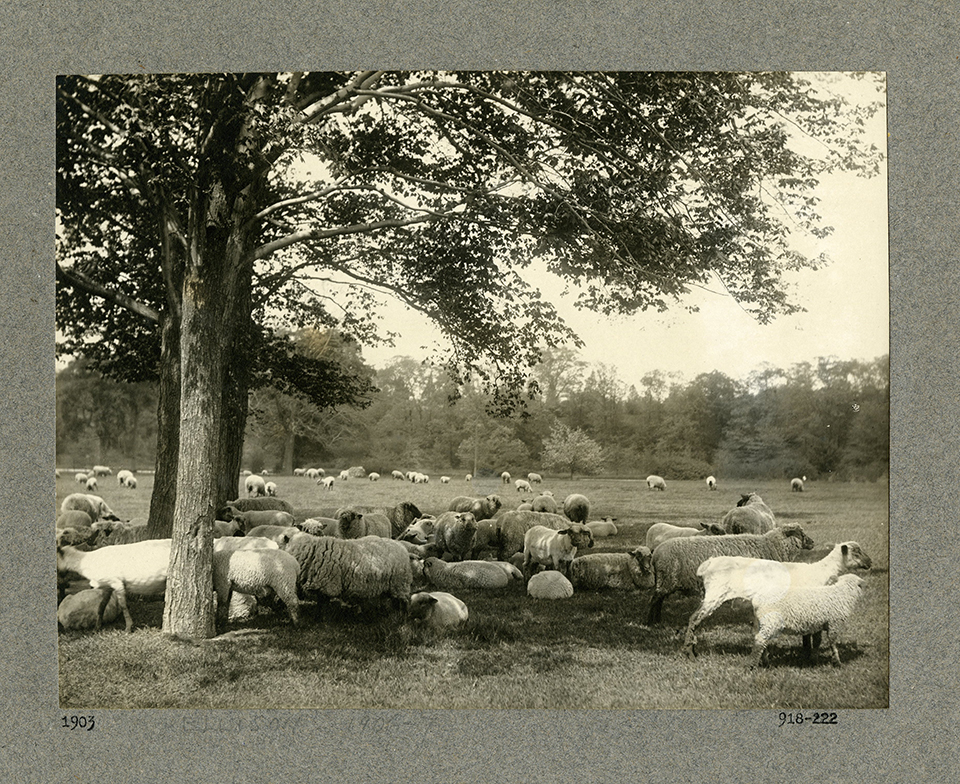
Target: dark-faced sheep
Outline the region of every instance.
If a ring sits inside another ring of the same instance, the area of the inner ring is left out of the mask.
[[[469,559],[475,546],[478,524],[472,513],[468,512],[445,512],[438,517],[434,524],[434,531],[435,543],[444,553],[448,553],[452,559],[459,560]]]
[[[653,588],[655,581],[652,563],[652,553],[647,547],[641,546],[628,553],[597,553],[577,556],[570,564],[570,581],[576,590],[629,590]]]
[[[776,520],[772,511],[757,493],[742,494],[735,508],[729,511],[720,522],[728,534],[754,533],[759,534],[764,533],[776,526]]]
[[[563,514],[573,522],[585,525],[589,517],[590,506],[590,502],[584,495],[575,493],[567,496],[563,503]]]

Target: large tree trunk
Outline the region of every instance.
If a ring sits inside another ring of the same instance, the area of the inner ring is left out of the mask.
[[[158,414],[157,446],[154,483],[151,499],[147,535],[151,538],[169,538],[172,534],[175,504],[177,493],[177,469],[179,453],[180,415],[180,330],[177,318],[168,313],[161,316],[161,348]]]
[[[243,337],[238,335],[230,363],[227,368],[223,391],[223,412],[219,443],[221,468],[218,480],[217,505],[221,506],[227,501],[236,499],[239,494],[238,487],[248,407],[248,394],[249,376],[242,352]]]

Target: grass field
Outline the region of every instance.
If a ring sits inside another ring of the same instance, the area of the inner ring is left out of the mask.
[[[643,480],[601,479],[546,480],[544,485],[560,499],[574,490],[592,500],[591,518],[616,516],[619,535],[599,541],[594,551],[626,551],[642,543],[648,526],[657,521],[683,525],[718,519],[748,490],[757,490],[781,520],[799,521],[820,547],[843,540],[858,540],[873,561],[862,601],[840,638],[841,669],[830,666],[826,649],[815,664],[804,660],[797,635],[782,635],[769,648],[769,666],[753,672],[746,667],[752,640],[749,608],[727,605],[705,622],[698,633],[700,655],[694,662],[681,657],[682,634],[696,597],[668,597],[660,626],[645,626],[648,596],[640,592],[583,592],[561,602],[533,601],[518,584],[499,591],[460,591],[471,615],[463,631],[443,638],[427,638],[395,617],[371,617],[336,610],[295,630],[284,616],[267,611],[215,639],[196,644],[174,641],[161,634],[162,601],[130,602],[137,628],[133,635],[122,632],[122,621],[98,633],[63,632],[59,639],[61,705],[66,708],[311,708],[592,708],[596,709],[879,708],[888,706],[888,509],[886,484],[808,483],[804,493],[791,493],[788,482],[724,483],[713,493],[701,482],[668,481],[667,492],[648,491]],[[408,499],[425,512],[442,512],[451,496],[500,493],[510,509],[523,498],[492,478],[467,486],[461,475],[449,485],[352,480],[325,492],[307,478],[271,477],[302,518],[348,504],[391,506]],[[146,518],[153,476],[141,474],[135,492],[118,487],[112,476],[101,481],[99,492],[122,519]],[[57,482],[57,503],[79,487],[66,472]]]

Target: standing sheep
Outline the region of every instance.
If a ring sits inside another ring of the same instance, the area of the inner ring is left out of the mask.
[[[385,515],[376,513],[365,514],[356,508],[345,508],[337,511],[337,537],[344,539],[357,539],[367,536],[376,536],[388,539],[392,538],[391,524]]]
[[[655,475],[650,475],[645,479],[649,490],[657,490],[664,491],[666,487],[665,481],[661,476]]]
[[[376,472],[371,472],[368,476],[368,480],[372,482],[377,482],[380,478],[380,474]]]
[[[723,528],[730,534],[754,533],[759,534],[765,533],[776,526],[776,520],[770,507],[765,504],[760,496],[756,492],[742,495],[736,507],[728,512],[721,521]]]
[[[262,477],[256,474],[252,474],[245,477],[244,484],[247,496],[253,498],[267,495],[266,490],[266,484]]]
[[[287,501],[283,499],[267,497],[260,497],[256,498],[244,498],[228,501],[224,507],[220,508],[217,512],[217,519],[231,519],[227,516],[231,507],[240,512],[273,510],[286,512],[292,515],[294,514],[294,510],[291,504]]]
[[[546,513],[556,514],[558,510],[558,506],[556,501],[552,495],[542,494],[533,499],[531,506],[531,510],[539,512],[548,512]]]
[[[541,474],[532,472],[527,474],[527,479],[531,485],[538,484],[542,484],[542,478]]]
[[[685,537],[671,539],[660,544],[653,553],[653,563],[656,583],[648,614],[648,626],[661,621],[662,607],[665,599],[673,593],[700,594],[702,582],[696,573],[701,563],[711,557],[721,555],[738,555],[782,562],[792,560],[801,549],[812,549],[813,542],[798,524],[789,523],[762,534],[743,534],[719,536]]]
[[[455,560],[466,560],[471,554],[475,546],[478,524],[473,514],[469,512],[445,512],[437,518],[434,526],[435,544],[445,553],[449,553]]]
[[[246,532],[245,537],[263,537],[275,542],[280,548],[295,535],[301,531],[298,527],[291,525],[287,526],[283,525],[269,524],[264,525],[257,525]]]
[[[652,563],[652,553],[647,547],[641,546],[628,553],[597,553],[575,557],[570,565],[570,581],[576,590],[600,590],[605,589],[624,590],[653,588],[655,581]]]
[[[97,477],[112,475],[112,471],[110,467],[103,465],[95,465],[93,468],[93,474]]]
[[[573,523],[561,530],[553,530],[541,525],[533,526],[524,535],[524,554],[523,571],[527,580],[532,575],[534,566],[538,565],[560,571],[568,576],[570,564],[580,548],[594,546],[592,535],[586,526],[577,523]]]
[[[570,494],[565,499],[562,506],[564,515],[573,522],[583,524],[587,522],[589,516],[590,506],[589,500],[584,496],[580,494]]]
[[[804,488],[804,480],[798,477],[796,477],[791,480],[791,492],[802,492]]]
[[[527,480],[522,479],[518,479],[514,481],[516,489],[518,493],[523,492],[532,492],[532,488],[530,484]]]
[[[715,477],[711,475],[706,478],[706,483],[708,490],[712,491],[717,489],[717,482]]]
[[[89,477],[85,483],[85,487],[88,492],[94,492],[98,490],[98,483],[96,477]]]
[[[75,481],[80,484],[85,484],[88,478],[89,478],[88,473],[82,472],[77,472],[74,477]]]
[[[276,597],[284,604],[295,626],[299,624],[299,603],[297,597],[297,579],[299,564],[293,556],[283,550],[263,549],[219,550],[213,554],[213,584],[218,600],[218,615],[221,622],[226,620],[231,597],[234,591],[261,599]]]
[[[228,521],[235,521],[242,529],[245,534],[255,527],[267,525],[288,527],[294,525],[294,518],[292,514],[279,510],[253,510],[241,512],[234,507],[228,507],[227,512],[224,516]]]
[[[466,604],[461,600],[449,593],[440,591],[420,592],[412,594],[409,607],[409,617],[416,623],[428,629],[435,631],[457,627],[466,622],[469,614]]]
[[[277,493],[277,485],[273,481],[269,481],[265,483],[265,492],[266,496],[271,497],[276,497]]]
[[[94,523],[99,519],[118,521],[120,520],[100,496],[81,493],[74,493],[67,496],[61,504],[61,513],[76,510],[86,512]]]
[[[458,496],[453,499],[449,507],[449,511],[462,512],[470,512],[477,521],[493,518],[502,507],[502,500],[499,495],[492,494],[481,499],[473,498],[466,496]]]
[[[564,529],[570,522],[568,518],[555,514],[516,510],[507,512],[495,519],[496,527],[494,534],[498,560],[508,560],[514,555],[523,551],[525,534],[532,526],[541,525],[556,530]]]
[[[127,479],[133,477],[133,474],[130,470],[124,469],[117,472],[117,479],[118,485],[124,486]]]
[[[664,542],[670,539],[681,537],[712,535],[723,535],[727,533],[721,524],[700,522],[700,528],[677,526],[666,523],[655,523],[651,525],[646,534],[645,545],[652,551]]]
[[[501,473],[501,482],[504,484],[509,484],[512,478],[509,472],[505,471]]]

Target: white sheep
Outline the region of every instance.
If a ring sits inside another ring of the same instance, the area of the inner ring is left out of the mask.
[[[98,490],[98,482],[96,477],[89,477],[86,482],[85,485],[86,490],[90,492],[94,492]]]
[[[717,489],[717,481],[715,477],[711,475],[706,478],[706,484],[709,490],[713,491]]]
[[[435,557],[428,557],[423,562],[423,574],[433,586],[445,590],[468,589],[498,589],[506,587],[511,579],[506,571],[494,562],[478,560],[470,560],[458,562],[447,562]]]
[[[603,538],[618,535],[618,530],[615,524],[616,518],[605,517],[600,520],[587,522],[586,525],[590,530],[594,538]]]
[[[251,474],[245,477],[244,484],[248,497],[257,497],[266,495],[266,491],[265,482],[261,476],[255,474]]]
[[[404,473],[398,470],[394,470],[390,473],[393,480],[404,481],[405,477]]]
[[[506,512],[494,519],[494,529],[489,535],[491,549],[496,549],[498,560],[504,560],[511,559],[514,554],[523,552],[524,547],[524,538],[527,530],[536,525],[542,525],[554,530],[561,530],[570,524],[569,519],[561,515],[531,511],[522,511],[516,510]],[[478,539],[481,534],[478,528]]]
[[[368,480],[372,482],[377,482],[380,478],[380,474],[377,472],[371,472],[368,476]]]
[[[850,541],[835,545],[827,555],[815,562],[785,562],[739,556],[714,556],[704,561],[697,569],[697,574],[703,584],[704,592],[701,604],[689,618],[683,651],[689,656],[695,655],[696,631],[700,624],[726,602],[733,599],[761,599],[773,601],[796,588],[825,585],[843,573],[871,569],[871,560],[856,541]]]
[[[528,482],[532,485],[537,484],[542,484],[542,478],[541,474],[532,472],[527,474],[527,478]]]
[[[398,540],[409,541],[415,544],[420,545],[425,544],[434,537],[436,524],[436,518],[425,516],[416,520],[405,528],[397,538]]]
[[[596,553],[575,557],[570,565],[570,581],[575,589],[599,590],[606,589],[624,590],[652,588],[655,582],[652,564],[652,554],[649,548],[641,546],[628,553]]]
[[[683,526],[678,526],[666,523],[655,523],[651,525],[646,534],[645,545],[652,551],[665,541],[673,538],[710,535],[725,535],[726,531],[721,524],[709,523],[701,521],[698,528]]]
[[[545,571],[532,576],[527,583],[527,593],[532,597],[538,599],[556,600],[570,598],[574,592],[573,584],[559,571]]]
[[[118,521],[119,519],[100,496],[81,493],[74,493],[67,496],[61,504],[61,513],[73,510],[85,511],[93,522],[102,519]]]
[[[302,468],[295,468],[293,472],[294,477],[295,476],[305,476],[306,474],[306,469],[301,467]]]
[[[340,481],[348,481],[350,477],[349,470],[343,470],[339,473],[338,477]]]
[[[337,521],[336,535],[342,539],[357,539],[371,535],[390,539],[392,534],[390,521],[385,515],[376,513],[364,513],[355,508],[344,508],[337,511],[336,517]]]
[[[125,484],[126,488],[132,490],[137,488],[137,480],[135,476],[130,476],[126,478]]]
[[[254,596],[260,599],[276,596],[284,603],[294,625],[299,625],[299,603],[297,597],[297,579],[300,565],[293,556],[283,550],[263,549],[227,549],[213,552],[213,582],[218,600],[218,615],[221,620],[226,619],[232,593],[236,592]]]
[[[322,484],[323,487],[328,490],[332,490],[335,481],[333,476],[327,476],[317,480],[317,484]]]
[[[755,637],[751,660],[751,667],[757,667],[764,663],[768,643],[783,631],[791,631],[804,635],[813,635],[822,631],[826,634],[833,656],[833,663],[839,667],[841,663],[836,643],[836,626],[847,620],[853,611],[862,593],[863,579],[856,574],[846,574],[837,578],[836,582],[829,585],[799,588],[789,591],[777,600],[765,598],[753,599],[752,604],[758,627]]]
[[[222,537],[214,539],[214,552],[226,550],[280,549],[279,543],[269,538],[257,536],[234,536],[232,537]]]
[[[157,595],[165,593],[171,539],[156,539],[129,544],[113,545],[84,553],[71,546],[57,547],[57,572],[74,572],[87,579],[93,588],[104,588],[109,589],[98,610],[95,628],[99,630],[102,623],[103,613],[111,592],[115,594],[125,620],[126,632],[132,632],[133,621],[126,602],[126,592],[141,595]]]
[[[791,480],[791,492],[802,492],[804,488],[804,484],[803,479],[796,477]]]
[[[89,477],[88,473],[84,472],[77,472],[74,476],[75,481],[80,484],[85,484]]]
[[[524,552],[523,573],[529,579],[536,564],[569,574],[569,566],[580,548],[594,546],[592,535],[586,526],[577,523],[573,523],[561,530],[554,530],[538,524],[526,531],[524,538]]]
[[[501,473],[501,482],[504,484],[509,484],[512,478],[509,472],[505,471]]]
[[[319,470],[316,468],[309,468],[303,473],[307,478],[315,480],[319,479],[321,475]]]
[[[470,483],[471,482],[473,478],[472,474],[466,474],[465,477],[464,481],[468,483]]]
[[[527,480],[522,479],[518,479],[514,481],[516,489],[518,493],[523,492],[532,492],[532,488],[530,484]]]
[[[67,595],[59,604],[57,614],[58,622],[65,630],[84,629],[96,627],[98,619],[103,623],[112,623],[121,613],[117,595],[113,592],[103,589],[86,589],[74,594]],[[106,603],[101,614],[99,609],[105,598]]]
[[[421,472],[415,472],[411,481],[416,484],[425,484],[429,483],[429,476]]]
[[[649,490],[657,490],[664,491],[666,487],[665,481],[661,476],[655,475],[650,475],[645,479]]]
[[[224,515],[228,520],[236,521],[241,527],[244,533],[250,532],[254,527],[267,525],[288,527],[294,525],[294,517],[291,513],[280,510],[252,510],[241,512],[234,507],[228,507],[228,514]]]
[[[557,503],[553,496],[543,493],[532,500],[530,507],[533,511],[541,512],[545,512],[553,514],[557,513],[558,509]]]
[[[567,496],[564,500],[562,506],[563,514],[572,521],[576,523],[585,524],[588,520],[590,508],[590,502],[584,495],[575,493]]]
[[[133,477],[133,474],[130,470],[124,469],[117,472],[117,480],[119,485],[123,486],[128,478]]]
[[[441,475],[440,480],[441,484],[449,484],[451,480],[451,477],[446,475]]]
[[[98,477],[112,475],[112,471],[110,467],[103,465],[95,465],[93,468],[93,474]]]
[[[276,483],[272,481],[265,482],[265,492],[266,496],[271,497],[276,497],[277,493],[277,487]]]
[[[721,525],[729,534],[754,533],[764,533],[776,526],[776,519],[771,509],[756,492],[742,494],[741,498],[736,507],[728,512],[721,521]]]
[[[436,631],[458,627],[467,621],[469,615],[467,606],[463,601],[449,593],[440,591],[420,592],[412,594],[409,607],[409,617],[420,626]]]
[[[797,523],[787,523],[764,534],[746,534],[673,538],[662,543],[653,551],[653,561],[656,583],[648,614],[648,626],[660,621],[664,599],[673,593],[699,594],[702,589],[702,582],[696,573],[699,566],[708,558],[719,555],[736,555],[784,562],[794,560],[800,549],[812,549],[813,541]]]
[[[300,532],[300,529],[292,525],[288,526],[271,524],[265,525],[257,525],[246,532],[245,537],[261,537],[269,539],[275,542],[281,547],[295,535]]]

